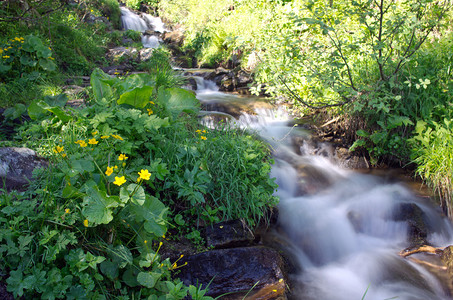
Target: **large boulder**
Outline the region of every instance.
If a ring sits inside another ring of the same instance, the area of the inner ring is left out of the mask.
[[[27,148],[5,147],[0,149],[0,181],[4,182],[8,191],[14,189],[21,190],[31,181],[33,171],[37,168],[44,168],[48,166],[47,161],[37,156],[36,152]]]
[[[221,299],[243,299],[244,295],[248,294],[252,299],[285,299],[285,282],[282,270],[282,259],[276,251],[270,248],[262,246],[256,246],[254,247],[247,247],[215,250],[209,251],[186,257],[181,260],[182,265],[180,273],[177,276],[187,285],[201,285],[206,288],[209,284],[209,290],[207,295],[214,297],[228,293],[232,293],[226,297]]]

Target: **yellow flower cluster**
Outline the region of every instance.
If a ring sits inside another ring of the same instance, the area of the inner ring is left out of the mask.
[[[202,130],[198,129],[200,130],[196,130],[196,134],[197,132],[200,136],[200,139],[203,140],[207,140],[207,137],[204,135],[202,134],[206,134],[206,130]]]
[[[63,158],[67,156],[66,153],[60,153],[64,151],[64,147],[62,146],[58,146],[58,145],[53,149],[54,153],[62,155],[60,156],[63,157]]]
[[[121,136],[113,134],[111,136],[116,139],[123,141],[124,140]]]
[[[83,148],[83,147],[87,147],[88,144],[83,140],[79,140],[73,143],[78,144],[79,144],[79,146]]]
[[[14,37],[16,38],[10,40],[13,42],[15,42],[15,41],[19,42],[24,43],[24,38],[22,37]]]

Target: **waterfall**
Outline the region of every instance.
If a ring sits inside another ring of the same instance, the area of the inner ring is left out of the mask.
[[[442,247],[453,244],[453,225],[430,203],[418,196],[401,182],[389,181],[379,177],[340,168],[329,154],[329,144],[322,145],[327,149],[315,150],[308,144],[309,132],[289,124],[295,124],[282,107],[276,109],[254,108],[254,114],[244,113],[233,122],[239,126],[254,131],[270,144],[275,160],[271,173],[279,187],[276,194],[280,198],[278,224],[270,234],[285,242],[282,251],[294,258],[295,271],[289,274],[292,284],[291,299],[342,300],[361,299],[372,300],[395,299],[449,299],[435,277],[419,265],[399,256],[399,252],[410,245],[408,241],[412,224],[409,220],[401,215],[401,211],[415,211],[422,218],[427,230],[426,242],[437,247]],[[234,94],[225,94],[211,88],[204,88],[196,93],[201,102],[235,106],[251,100]],[[295,146],[294,140],[304,141],[301,145]],[[201,83],[197,85],[206,87],[206,83]]]
[[[121,12],[122,28],[125,30],[133,30],[138,31],[142,33],[142,43],[145,48],[156,48],[160,46],[161,40],[158,36],[154,35],[145,34],[146,31],[151,30],[161,33],[165,32],[164,24],[160,18],[151,16],[152,15],[142,13],[140,16],[128,9],[121,6]]]

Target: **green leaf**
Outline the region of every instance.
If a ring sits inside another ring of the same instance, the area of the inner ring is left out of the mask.
[[[40,59],[39,60],[39,64],[45,71],[49,71],[51,72],[56,70],[56,64],[49,58],[42,58]]]
[[[161,274],[160,273],[152,272],[140,272],[137,277],[137,281],[142,285],[148,288],[153,288],[161,276]]]
[[[164,235],[167,229],[166,224],[166,216],[168,209],[165,205],[156,198],[152,196],[147,196],[145,202],[143,206],[133,205],[132,210],[135,214],[136,221],[140,222],[144,222],[144,229],[148,232],[160,237]]]
[[[21,56],[20,61],[21,64],[27,66],[34,67],[39,62],[33,59],[28,56]]]
[[[111,196],[107,195],[105,191],[100,190],[94,182],[91,181],[86,184],[86,191],[87,195],[84,197],[82,205],[83,206],[82,213],[85,217],[90,223],[99,224],[107,224],[113,220],[113,208],[118,207],[119,205],[118,197]]]
[[[40,119],[47,114],[47,110],[42,108],[38,103],[40,101],[35,101],[31,102],[27,110],[30,118],[33,120],[37,120]]]
[[[175,223],[178,225],[182,226],[186,223],[185,222],[182,215],[181,214],[177,214],[174,219]]]
[[[100,69],[96,68],[92,73],[90,77],[90,83],[93,89],[94,96],[97,101],[101,100],[102,98],[109,99],[113,96],[113,91],[109,82],[112,78],[112,77],[105,73]]]
[[[183,112],[190,113],[194,114],[198,112],[200,108],[200,103],[196,98],[194,92],[186,90],[179,88],[174,88],[164,89],[159,89],[157,101],[162,105],[170,116],[175,119]]]
[[[136,88],[130,91],[123,93],[120,97],[117,102],[119,104],[126,104],[139,108],[143,108],[147,105],[149,101],[153,91],[153,87],[149,86],[144,86],[140,88]]]
[[[131,184],[126,188],[128,189],[122,188],[121,187],[120,194],[120,200],[122,203],[126,203],[130,200],[135,204],[140,206],[144,204],[145,200],[145,193],[143,187],[139,186],[136,184]],[[134,192],[135,189],[135,194]]]
[[[77,160],[71,160],[71,165],[73,170],[77,171],[79,174],[83,174],[85,172],[93,172],[95,169],[93,162],[84,159],[81,159]]]
[[[118,265],[109,260],[104,260],[100,265],[100,269],[102,273],[110,279],[112,280],[116,279],[119,275],[119,270]]]
[[[351,150],[351,152],[356,150],[356,149],[360,147],[364,147],[366,145],[366,141],[364,140],[359,139],[358,141],[357,139],[349,149],[350,152]]]
[[[363,130],[357,130],[356,133],[357,136],[364,137],[369,137],[369,133]]]

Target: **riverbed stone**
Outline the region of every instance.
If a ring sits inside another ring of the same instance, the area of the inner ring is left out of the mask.
[[[255,237],[251,229],[245,223],[240,220],[232,220],[214,224],[205,228],[206,241],[208,247],[219,248],[229,248],[241,246],[245,246],[250,244],[254,241]]]
[[[213,250],[186,257],[181,260],[180,272],[177,276],[187,285],[195,285],[207,287],[209,283],[209,290],[206,295],[214,297],[227,293],[233,293],[222,299],[242,299],[247,292],[251,291],[248,295],[258,295],[252,299],[284,299],[285,295],[285,281],[282,269],[282,260],[279,254],[274,250],[270,248],[262,246],[256,246],[254,247],[247,247]],[[259,295],[267,295],[266,297],[260,296]]]
[[[44,168],[48,166],[47,161],[37,156],[36,152],[28,148],[9,147],[0,148],[0,182],[5,182],[6,188],[8,191],[13,189],[22,190],[32,179],[32,173],[37,168]]]
[[[407,222],[408,226],[408,241],[411,246],[415,246],[419,245],[428,244],[427,239],[428,234],[429,230],[425,222],[426,217],[423,211],[417,204],[413,203],[399,203],[392,211],[391,219],[395,221],[402,221]]]
[[[139,52],[136,48],[132,47],[114,47],[116,48],[109,49],[108,53],[106,54],[106,58],[110,61],[114,63],[121,63],[135,61],[139,59]]]

